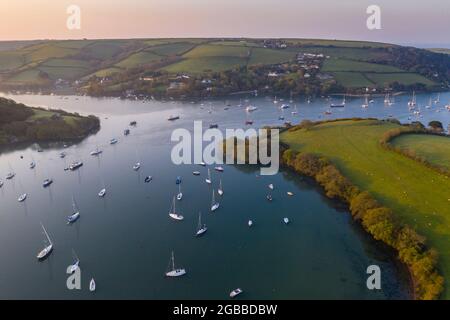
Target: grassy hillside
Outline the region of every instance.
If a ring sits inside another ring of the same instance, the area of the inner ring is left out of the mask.
[[[286,132],[281,135],[282,142],[287,143],[292,149],[324,156],[332,161],[344,175],[360,188],[368,191],[383,205],[393,209],[395,214],[428,238],[430,244],[438,250],[440,255],[440,267],[445,278],[450,280],[450,179],[419,163],[400,154],[382,148],[378,142],[386,131],[399,126],[395,124],[373,120],[355,121],[349,120],[321,124],[308,129],[303,129],[292,132]],[[426,139],[432,140],[437,149],[429,149],[434,158],[447,157],[449,153],[443,152],[433,153],[440,148],[449,149],[450,140],[436,139],[431,136]],[[450,286],[446,285],[444,298],[450,298]]]
[[[288,63],[290,72],[298,73],[303,68],[308,73],[312,72],[303,63],[297,64],[297,55],[306,53],[321,54],[326,57],[317,72],[323,72],[333,76],[333,80],[340,90],[370,87],[386,87],[396,83],[400,90],[405,90],[404,86],[413,86],[432,87],[449,80],[448,69],[450,58],[430,51],[402,47],[388,44],[356,41],[322,40],[310,39],[279,39],[273,40],[249,39],[118,39],[116,40],[81,40],[24,42],[0,44],[0,66],[0,87],[12,88],[49,87],[59,79],[70,81],[82,79],[87,81],[91,76],[104,77],[117,73],[126,74],[131,69],[139,69],[140,75],[134,75],[131,80],[127,75],[121,78],[130,83],[144,75],[161,71],[172,74],[189,73],[197,75],[228,71],[241,67],[258,68],[267,73],[269,68],[275,68],[280,64]],[[300,74],[286,74],[286,80],[302,78]],[[305,83],[296,83],[297,86],[305,87]],[[247,81],[248,84],[262,82],[258,81]],[[108,85],[117,87],[117,81]],[[160,82],[167,86],[167,79]],[[255,89],[243,87],[242,90]],[[330,84],[323,84],[329,89]],[[239,75],[244,78],[249,75]]]
[[[425,159],[432,164],[445,167],[450,171],[450,139],[447,137],[416,134],[405,134],[396,138],[391,142],[395,147],[399,147],[404,150],[409,150],[414,152],[417,156]]]

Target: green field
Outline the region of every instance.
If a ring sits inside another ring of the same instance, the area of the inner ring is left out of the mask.
[[[409,85],[417,83],[421,83],[430,86],[437,85],[434,82],[418,74],[412,73],[366,73],[366,76],[372,81],[377,84],[381,86],[386,85],[395,81],[405,85]]]
[[[204,57],[202,58],[196,58],[186,59],[175,63],[165,67],[162,69],[169,72],[174,73],[184,72],[189,73],[199,73],[213,71],[222,71],[232,69],[240,66],[244,66],[247,61],[245,58],[233,57]]]
[[[450,141],[449,137],[418,134],[404,134],[394,139],[391,143],[395,146],[406,150],[410,150],[414,151],[416,155],[427,160],[434,165],[444,167],[450,170]]]
[[[0,72],[3,71],[12,70],[20,67],[25,63],[25,59],[24,58],[20,53],[14,52],[4,51],[0,51]]]
[[[372,86],[374,83],[367,79],[362,73],[356,72],[333,72],[333,75],[337,82],[345,86],[350,88],[357,87],[362,87],[360,86],[367,87]]]
[[[382,48],[394,46],[391,44],[375,42],[361,41],[340,40],[318,39],[284,39],[291,43],[299,44],[305,46],[318,46],[316,45],[325,46],[350,47],[355,48]]]
[[[375,72],[386,73],[405,72],[398,68],[392,66],[359,61],[355,61],[344,59],[329,58],[331,59],[326,59],[323,65],[322,70],[325,72],[341,72],[345,71],[358,72]]]
[[[183,56],[186,58],[193,58],[216,57],[236,57],[245,58],[249,56],[250,50],[249,48],[242,46],[234,46],[212,45],[201,45],[193,49]]]
[[[284,132],[281,136],[281,140],[295,150],[322,155],[331,160],[352,182],[363,190],[367,190],[382,204],[393,209],[394,213],[404,221],[415,228],[420,233],[426,236],[429,244],[437,249],[440,255],[439,264],[445,278],[450,280],[450,179],[415,161],[397,153],[383,149],[380,145],[379,141],[383,133],[399,126],[395,124],[372,120],[356,121],[347,120],[321,124],[307,130],[303,129],[292,132]],[[437,139],[433,143],[448,150],[448,140]],[[444,298],[450,298],[450,286],[446,285]]]
[[[250,65],[259,64],[274,64],[286,62],[295,59],[297,53],[292,51],[284,50],[279,50],[259,48],[253,48],[251,51],[251,56],[249,62]]]
[[[21,72],[15,75],[7,80],[8,83],[18,84],[18,85],[26,83],[31,84],[40,82],[41,80],[39,77],[40,70],[36,69],[28,69],[26,70]]]
[[[180,55],[189,50],[194,46],[193,44],[185,42],[181,42],[177,43],[173,43],[165,45],[154,46],[147,49],[146,51],[148,51],[158,55],[163,56]]]
[[[162,59],[162,57],[151,52],[142,51],[134,54],[116,64],[115,66],[121,68],[131,68],[136,67],[140,65],[144,65],[156,62]]]

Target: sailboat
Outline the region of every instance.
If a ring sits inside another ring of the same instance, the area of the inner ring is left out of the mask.
[[[48,243],[48,245],[37,254],[37,258],[38,260],[42,260],[49,256],[53,249],[53,244],[45,228],[41,222],[41,226],[47,239]]]
[[[112,138],[110,141],[110,144],[113,145],[118,143],[118,140],[116,138]]]
[[[29,166],[31,168],[29,169],[34,169],[36,166],[36,162],[35,164],[34,160],[32,160]]]
[[[425,106],[426,109],[430,109],[432,105],[432,98],[430,97],[428,105]]]
[[[273,184],[269,184],[268,187],[269,189],[274,190],[274,185]]]
[[[440,102],[440,94],[439,92],[437,98],[434,102],[434,104],[439,104]]]
[[[98,194],[99,197],[102,198],[106,195],[106,188],[103,188],[103,190],[102,188]]]
[[[96,284],[94,279],[93,277],[90,281],[89,288],[90,292],[94,292],[96,289]]]
[[[140,169],[141,165],[141,164],[142,163],[138,162],[133,166],[133,170],[136,171],[138,171]]]
[[[92,156],[96,156],[100,155],[103,151],[101,149],[100,151],[97,145],[96,150],[92,151],[91,151],[90,155]]]
[[[253,224],[253,221],[251,220],[248,221],[248,225],[250,228]]]
[[[222,183],[221,178],[219,184],[218,193],[221,197],[224,193],[222,185]]]
[[[294,109],[291,113],[292,115],[296,115],[298,113],[297,109],[297,105],[295,103],[294,108]]]
[[[413,91],[413,95],[411,100],[408,102],[408,106],[411,107],[415,107],[416,105],[416,98],[415,91]]]
[[[3,182],[4,181],[0,180],[0,189],[3,185]]]
[[[67,220],[67,224],[70,224],[76,221],[80,216],[80,214],[74,199],[72,196],[72,200],[73,214],[69,216],[68,216]]]
[[[21,195],[18,197],[18,202],[24,202],[26,200],[27,196],[27,194],[25,193]]]
[[[210,184],[212,183],[210,170],[208,167],[208,175],[206,179],[205,178],[206,183]]]
[[[183,194],[181,191],[181,184],[178,184],[179,190],[178,195],[177,193],[177,197],[176,195],[178,201],[182,200]]]
[[[229,298],[234,298],[240,294],[243,293],[243,290],[239,288],[237,288],[230,292],[229,296],[231,297]]]
[[[346,102],[346,98],[344,94],[343,100],[341,104],[333,104],[335,103],[330,104],[330,107],[333,108],[340,108],[345,107]]]
[[[44,180],[43,183],[43,187],[45,188],[49,186],[53,183],[53,179],[52,178],[48,178]]]
[[[169,211],[169,217],[170,217],[175,220],[180,221],[184,219],[184,217],[176,212],[176,208],[175,197],[173,197],[173,200],[172,205]]]
[[[202,224],[201,219],[201,212],[199,212],[199,217],[197,230],[196,235],[197,237],[202,235],[203,234],[207,231],[207,227],[206,224]]]
[[[251,106],[251,105],[247,107],[246,110],[248,112],[252,112],[258,109],[256,106]]]
[[[388,92],[385,96],[384,103],[384,104],[389,105],[390,101],[390,96]]]
[[[69,266],[69,271],[71,274],[75,272],[79,267],[80,260],[78,258],[74,250],[72,248],[72,253],[74,257],[74,261],[75,260],[73,264]]]
[[[219,203],[215,201],[215,191],[213,188],[212,193],[212,197],[211,208],[211,212],[213,212],[218,209],[220,205]]]
[[[362,108],[368,108],[369,106],[368,96],[366,94],[365,99],[365,100],[363,104],[362,103]]]
[[[169,262],[169,267],[171,264],[171,270],[167,272],[166,271],[166,276],[169,277],[177,277],[182,276],[186,274],[186,270],[182,268],[178,269],[175,268],[174,253],[172,250],[171,258]]]

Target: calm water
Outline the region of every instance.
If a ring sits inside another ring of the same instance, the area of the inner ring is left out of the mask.
[[[233,288],[240,287],[246,292],[241,298],[254,299],[337,299],[400,299],[408,297],[408,285],[397,266],[353,223],[347,211],[338,209],[335,204],[324,197],[315,185],[287,172],[269,177],[257,177],[259,169],[241,166],[225,166],[225,173],[213,172],[213,184],[216,189],[220,177],[225,191],[219,211],[210,214],[211,187],[205,183],[206,168],[194,165],[174,166],[170,159],[172,129],[183,127],[192,130],[194,120],[203,120],[206,127],[211,123],[218,123],[220,128],[242,127],[246,118],[244,108],[235,106],[240,100],[233,101],[229,110],[224,110],[224,101],[212,101],[212,112],[208,113],[210,103],[139,102],[105,98],[38,96],[13,96],[15,100],[34,106],[44,106],[97,115],[101,118],[102,130],[78,144],[63,150],[68,154],[64,160],[59,158],[62,147],[47,148],[39,154],[34,147],[0,153],[0,176],[5,183],[0,192],[0,298],[64,298],[225,299]],[[381,98],[365,110],[361,109],[362,99],[353,99],[343,110],[333,110],[331,117],[348,117],[353,116],[385,118],[391,115],[405,122],[410,115],[406,103],[408,97],[397,97],[395,106],[385,107]],[[281,112],[269,99],[258,98],[249,101],[260,108],[250,116],[257,126],[277,124]],[[296,123],[305,118],[317,120],[327,108],[328,102],[319,99],[310,104],[299,103],[297,116],[291,116],[291,110],[285,110],[285,119]],[[66,267],[73,262],[72,248],[81,260],[82,290],[66,290]],[[168,211],[172,197],[178,191],[175,182],[176,176],[182,176],[183,200],[176,204],[186,220],[177,223],[169,219]],[[377,263],[382,269],[382,290],[373,292],[366,289],[366,267]],[[54,243],[54,251],[47,261],[38,262],[35,257],[44,244],[40,221],[45,225]],[[175,251],[176,265],[187,269],[187,276],[176,279],[165,279],[171,250]],[[421,121],[440,120],[447,126],[450,122],[450,111],[436,112],[437,106],[430,109],[423,108]],[[66,226],[67,216],[72,213],[71,202],[72,194],[76,200],[82,216],[73,226]],[[201,238],[194,238],[199,211],[203,211],[203,219],[208,225],[208,232]],[[83,160],[84,166],[76,172],[68,172],[63,169],[76,160]],[[275,185],[272,204],[265,199],[269,182]],[[139,122],[126,138],[122,133],[132,119]],[[91,277],[96,279],[98,289],[94,295],[88,291],[88,284]],[[50,188],[44,189],[41,182],[48,177],[55,179]],[[88,154],[98,146],[104,153],[98,158]],[[108,191],[104,199],[98,198],[97,193],[105,184]],[[181,119],[172,123],[166,120],[169,114],[179,114]],[[18,175],[12,180],[6,182],[4,178],[11,169]],[[17,197],[25,191],[29,195],[24,203],[17,203]],[[141,170],[135,173],[131,167],[139,160],[142,164]],[[449,93],[441,95],[441,105],[448,103]],[[146,175],[153,175],[153,181],[146,185],[143,180]],[[418,96],[419,105],[428,101],[429,96]],[[117,136],[119,144],[112,146],[107,142]],[[28,168],[32,158],[38,164],[34,170]],[[289,217],[291,225],[282,224],[282,217]],[[201,176],[192,176],[194,170],[201,170]],[[253,228],[246,226],[249,219],[254,220]],[[296,196],[287,198],[286,191],[292,191]]]

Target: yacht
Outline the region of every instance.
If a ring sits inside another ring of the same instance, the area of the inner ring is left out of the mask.
[[[258,109],[257,108],[256,106],[248,106],[246,109],[247,112],[252,112]]]
[[[214,169],[217,171],[222,172],[224,171],[224,168],[220,166],[216,166]]]
[[[341,108],[345,107],[346,101],[345,95],[344,95],[342,103],[338,104],[333,104],[335,103],[330,104],[330,107],[333,108]]]
[[[253,224],[253,221],[251,220],[248,221],[248,225],[250,228]]]
[[[280,109],[287,109],[291,107],[287,104],[282,104],[280,107]]]
[[[83,166],[83,162],[78,161],[76,162],[75,162],[70,165],[69,166],[69,170],[73,171],[76,170],[82,166]]]
[[[118,140],[115,138],[114,138],[110,140],[110,144],[113,145],[118,143]]]
[[[437,98],[434,102],[435,105],[436,103],[436,105],[440,103],[440,94],[439,92]]]
[[[90,292],[94,292],[96,289],[96,284],[94,279],[92,278],[90,281],[89,288]]]
[[[286,216],[284,219],[283,217],[283,222],[286,224],[290,223],[289,222],[289,220]]]
[[[239,288],[236,289],[230,292],[229,296],[231,297],[229,298],[234,298],[244,292],[243,291],[243,290]]]
[[[291,113],[293,115],[297,115],[298,113],[297,109],[297,105],[295,105],[294,108],[293,112],[292,110]]]
[[[134,172],[135,171],[138,171],[140,169],[141,165],[138,161],[133,167]]]
[[[290,192],[287,192],[288,197],[289,196],[293,196],[294,194],[293,193],[289,191]]]
[[[15,177],[15,173],[11,172],[7,174],[6,179],[9,180],[13,179]]]
[[[99,197],[102,198],[106,195],[106,188],[103,188],[98,194]]]
[[[74,260],[75,260],[73,264],[69,266],[69,271],[71,274],[75,272],[79,267],[80,261],[77,256],[74,250],[72,250],[73,256],[74,256]]]
[[[96,156],[100,155],[103,151],[98,149],[98,148],[97,146],[96,150],[90,152],[91,157],[92,156]]]
[[[224,193],[222,185],[222,183],[221,178],[219,184],[218,193],[221,197]]]
[[[200,173],[199,171],[193,171],[193,175],[197,176],[201,174]]]
[[[147,183],[151,182],[152,180],[152,176],[147,176],[146,178],[145,176],[144,182]]]
[[[268,187],[270,190],[274,190],[274,185],[273,184],[269,184]]]
[[[202,162],[199,163],[199,165],[204,166],[206,166],[206,163],[202,161]]]
[[[31,162],[29,167],[31,168],[29,169],[34,169],[36,166],[35,162],[33,161]]]
[[[169,121],[172,121],[180,119],[180,116],[170,115],[168,118]]]
[[[181,191],[181,184],[178,184],[179,190],[179,191],[176,197],[178,201],[182,200],[183,194]]]
[[[61,159],[65,158],[66,157],[66,153],[65,152],[61,152],[59,155]]]
[[[268,201],[272,201],[273,199],[271,194],[268,194],[266,197]]]
[[[41,223],[41,226],[47,239],[48,245],[37,254],[37,258],[38,260],[42,260],[49,256],[51,253],[53,249],[53,244],[44,226]]]
[[[166,275],[168,277],[177,277],[182,276],[186,274],[186,270],[182,268],[177,269],[176,267],[175,269],[174,253],[172,250],[171,260],[170,258],[169,266],[171,266],[171,267],[170,271],[166,272],[165,276]]]
[[[68,216],[67,220],[67,224],[69,224],[73,223],[80,218],[80,214],[74,199],[72,198],[73,215]]]
[[[369,107],[369,103],[367,95],[365,98],[365,102],[362,104],[362,108],[368,108]]]
[[[201,219],[201,212],[199,212],[199,217],[197,230],[196,235],[197,237],[202,235],[207,231],[207,227],[206,224],[202,224]]]
[[[212,183],[210,170],[208,167],[208,174],[206,179],[205,180],[206,183],[210,184]]]
[[[18,202],[24,202],[26,200],[27,196],[27,194],[25,193],[21,195],[18,197]]]
[[[53,183],[53,180],[50,178],[46,179],[43,181],[43,187],[45,188],[49,186]]]
[[[411,107],[415,107],[416,105],[416,98],[415,91],[413,91],[413,95],[411,100],[408,102],[408,106]]]
[[[171,207],[169,211],[169,217],[170,217],[175,220],[180,221],[184,219],[184,217],[182,215],[177,213],[176,210],[175,197],[173,197],[173,201]]]
[[[211,208],[211,212],[214,212],[215,211],[219,208],[220,204],[219,203],[215,201],[215,192],[213,188],[212,193],[212,197]]]

